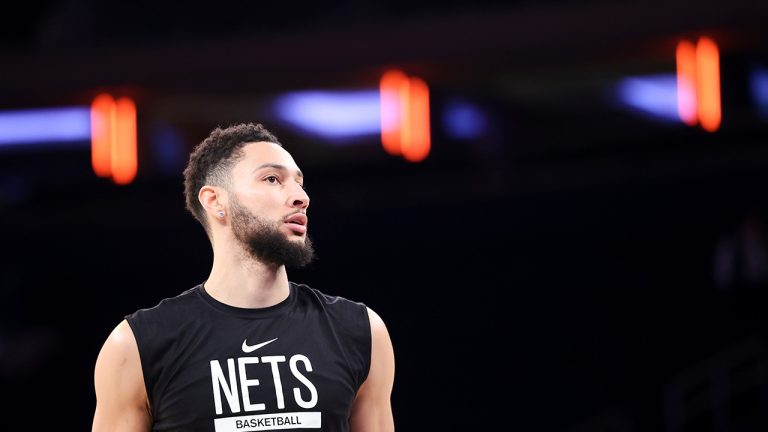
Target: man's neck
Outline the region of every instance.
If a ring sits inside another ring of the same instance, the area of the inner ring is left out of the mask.
[[[226,253],[214,251],[214,260],[210,275],[204,285],[206,290],[214,299],[231,306],[246,308],[262,308],[272,306],[285,300],[289,294],[289,284],[285,266],[267,265],[253,258],[241,250],[236,253]]]

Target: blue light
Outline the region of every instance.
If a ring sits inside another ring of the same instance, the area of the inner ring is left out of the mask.
[[[752,96],[758,112],[761,117],[768,119],[768,69],[762,68],[755,68],[750,75],[750,84]]]
[[[674,122],[681,122],[678,112],[677,95],[677,78],[675,74],[661,74],[652,76],[634,77],[629,77],[622,80],[617,86],[617,94],[621,103],[632,110],[659,120]]]
[[[58,143],[71,145],[75,142],[85,142],[89,145],[91,135],[90,126],[90,109],[86,107],[64,107],[66,108],[21,110],[15,111],[0,111],[0,146],[5,146]]]
[[[180,130],[176,126],[164,122],[160,122],[151,129],[150,142],[155,158],[155,162],[159,170],[164,173],[170,175],[175,175],[183,170],[184,165],[189,149],[185,140]]]
[[[341,140],[380,134],[380,99],[378,90],[361,90],[359,91],[305,91],[288,93],[277,98],[274,107],[277,116],[284,121],[306,133],[333,140]]]
[[[470,139],[479,137],[486,131],[488,124],[487,119],[480,109],[468,102],[460,100],[455,100],[446,102],[442,119],[444,129],[449,136],[459,139]]]

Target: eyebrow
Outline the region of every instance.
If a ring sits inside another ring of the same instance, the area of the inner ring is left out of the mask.
[[[253,171],[254,172],[264,168],[272,168],[277,169],[283,171],[289,171],[288,167],[284,165],[272,163],[265,163],[255,168]],[[301,170],[297,169],[295,174],[299,177],[303,178],[304,176]]]

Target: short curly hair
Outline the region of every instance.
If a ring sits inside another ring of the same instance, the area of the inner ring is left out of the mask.
[[[231,169],[244,155],[242,149],[246,144],[256,142],[269,142],[282,146],[278,139],[260,123],[241,123],[223,128],[217,127],[200,143],[196,146],[190,155],[188,163],[183,173],[184,179],[185,208],[201,223],[206,232],[210,235],[210,229],[205,210],[199,201],[198,196],[200,190],[203,186],[208,185],[227,187],[231,184]]]

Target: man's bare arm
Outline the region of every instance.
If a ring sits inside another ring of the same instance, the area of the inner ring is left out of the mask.
[[[137,344],[132,331],[127,321],[123,320],[112,332],[105,342],[98,356],[95,367],[94,380],[97,401],[92,428],[92,432],[148,432],[151,427],[151,418]]]
[[[353,406],[350,421],[351,432],[394,432],[394,423],[391,402],[391,395],[394,381],[395,363],[392,343],[386,327],[381,317],[372,310],[368,309],[372,335],[372,342],[371,363],[368,377],[359,390]]]

